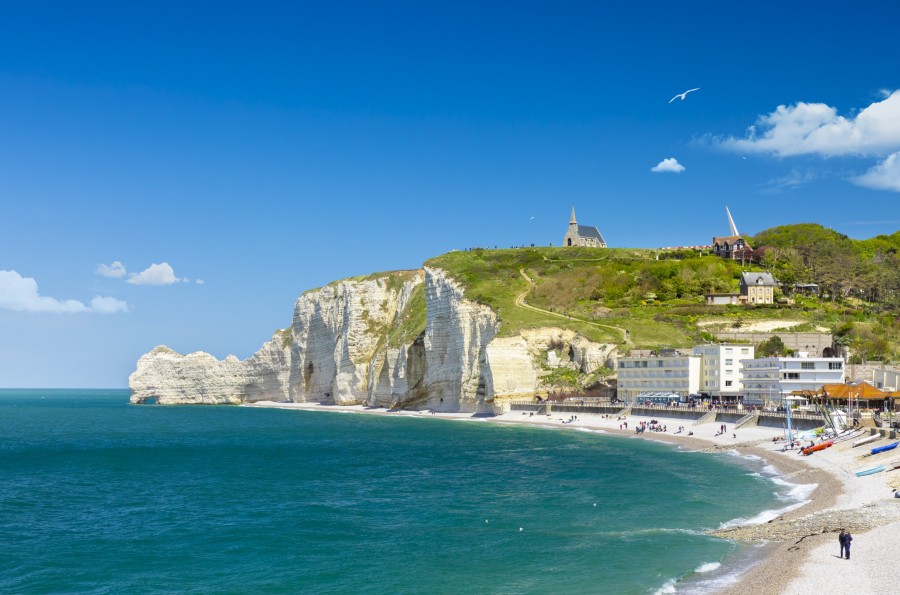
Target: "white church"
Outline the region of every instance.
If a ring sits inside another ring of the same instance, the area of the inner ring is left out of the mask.
[[[577,246],[607,248],[607,244],[597,228],[592,226],[579,225],[577,222],[574,208],[573,206],[568,229],[563,240],[562,246],[567,247]]]

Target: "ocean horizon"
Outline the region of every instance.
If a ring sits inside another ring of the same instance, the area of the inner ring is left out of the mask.
[[[0,565],[0,590],[7,592],[207,592],[502,593],[617,593],[712,592],[733,581],[740,569],[759,557],[756,547],[710,537],[706,530],[747,522],[761,522],[805,497],[757,457],[693,452],[653,441],[605,434],[420,417],[396,417],[225,406],[173,406],[129,405],[127,389],[4,389],[0,391],[0,545],[6,553]]]

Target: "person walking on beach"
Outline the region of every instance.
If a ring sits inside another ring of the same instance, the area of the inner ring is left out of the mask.
[[[849,560],[850,558],[850,550],[851,546],[852,536],[849,531],[843,532],[843,551],[845,554],[845,558]]]
[[[850,555],[850,543],[852,540],[852,536],[845,529],[841,529],[838,537],[840,546],[840,557],[843,558],[849,559]]]

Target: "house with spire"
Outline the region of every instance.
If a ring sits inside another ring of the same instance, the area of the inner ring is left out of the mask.
[[[726,205],[726,213],[728,218],[730,230],[730,235],[713,238],[712,248],[715,255],[724,258],[735,259],[739,259],[743,261],[752,261],[755,255],[752,248],[747,242],[739,233],[729,210]]]
[[[606,248],[607,244],[597,228],[593,226],[578,225],[574,208],[573,206],[568,229],[563,240],[562,246],[566,247],[579,246]]]

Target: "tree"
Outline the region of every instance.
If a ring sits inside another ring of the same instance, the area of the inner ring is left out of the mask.
[[[787,355],[791,352],[785,345],[780,337],[774,334],[771,338],[760,343],[757,347],[755,352],[758,357],[775,357]]]

